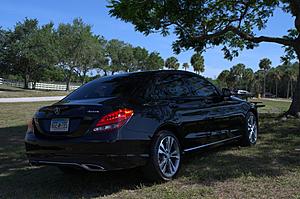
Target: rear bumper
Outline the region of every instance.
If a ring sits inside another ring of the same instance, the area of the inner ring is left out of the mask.
[[[92,170],[99,171],[114,170],[130,168],[141,166],[146,164],[149,156],[149,141],[123,140],[118,140],[113,142],[109,142],[94,140],[87,140],[76,138],[59,140],[45,139],[38,138],[32,133],[30,132],[26,134],[25,141],[26,152],[29,162],[34,165],[44,165],[67,166],[80,167],[84,169],[94,171]]]

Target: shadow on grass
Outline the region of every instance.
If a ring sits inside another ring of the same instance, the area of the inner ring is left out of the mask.
[[[11,92],[22,92],[25,90],[18,89],[14,89],[4,88],[0,88],[0,91]]]
[[[81,173],[75,176],[65,175],[58,170],[52,167],[29,167],[25,158],[23,141],[25,126],[12,127],[0,129],[0,159],[1,163],[0,170],[0,182],[2,191],[0,197],[11,198],[32,198],[36,197],[53,198],[74,198],[83,197],[88,198],[97,197],[114,194],[122,190],[131,190],[138,189],[142,186],[152,186],[153,184],[145,182],[141,176],[140,172],[136,170],[132,170],[98,173]],[[292,151],[300,142],[299,126],[297,122],[293,122],[287,125],[278,125],[268,129],[268,120],[262,122],[262,131],[258,145],[250,148],[241,148],[236,145],[225,146],[209,150],[204,152],[186,156],[179,177],[180,180],[187,184],[197,183],[205,185],[211,185],[218,182],[234,178],[253,176],[256,177],[271,177],[283,175],[286,170],[292,170],[300,165],[300,154]]]

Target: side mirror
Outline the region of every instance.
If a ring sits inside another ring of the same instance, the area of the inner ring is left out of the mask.
[[[224,88],[222,89],[223,97],[230,97],[232,95],[231,90],[227,88]]]

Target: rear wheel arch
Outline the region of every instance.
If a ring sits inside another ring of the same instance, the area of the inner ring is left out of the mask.
[[[168,123],[164,124],[158,127],[155,132],[153,136],[154,137],[158,135],[161,131],[169,131],[173,133],[177,138],[181,146],[183,146],[183,137],[182,132],[179,126],[175,124],[171,123]]]

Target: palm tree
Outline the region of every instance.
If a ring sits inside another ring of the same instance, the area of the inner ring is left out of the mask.
[[[282,74],[283,75],[281,70],[278,68],[273,68],[269,71],[268,75],[272,81],[273,82],[275,82],[275,89],[276,99],[278,96],[278,84],[282,78]]]
[[[270,59],[266,58],[265,58],[261,60],[260,59],[259,68],[264,72],[264,76],[263,91],[263,97],[265,97],[266,87],[266,77],[267,73],[271,68],[272,63]]]
[[[249,89],[249,85],[251,85],[254,78],[254,74],[252,69],[250,68],[246,68],[243,73],[244,73],[243,76],[243,77],[245,84],[245,89],[247,90]]]
[[[204,59],[202,55],[198,53],[194,54],[191,58],[191,64],[193,67],[194,71],[198,74],[202,73],[203,71],[204,73],[205,68],[204,63]]]

